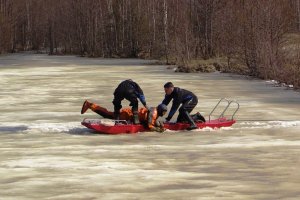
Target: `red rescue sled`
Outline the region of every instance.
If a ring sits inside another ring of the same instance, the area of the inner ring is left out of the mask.
[[[88,128],[96,131],[96,132],[108,134],[121,134],[125,133],[130,134],[140,132],[145,132],[150,130],[146,128],[142,125],[126,124],[121,123],[115,124],[115,120],[106,121],[108,120],[94,119],[84,119],[82,123],[82,125],[86,126]],[[231,126],[237,121],[233,120],[228,120],[225,118],[218,118],[220,119],[211,120],[204,123],[196,123],[199,128],[201,129],[206,127],[215,128],[227,127]],[[171,130],[177,131],[180,130],[184,130],[190,126],[188,123],[164,123],[164,128]]]
[[[209,115],[209,119],[205,122],[197,122],[197,127],[201,129],[207,127],[215,129],[215,128],[228,127],[232,126],[236,121],[233,117],[239,108],[239,104],[235,101],[230,101],[226,99],[221,99]],[[88,128],[100,133],[111,134],[130,134],[140,132],[145,132],[150,131],[142,125],[138,125],[130,124],[125,121],[119,121],[104,119],[84,119],[81,124]],[[184,130],[190,126],[188,123],[164,123],[164,128],[175,131]],[[222,101],[226,101],[228,103],[224,110],[217,119],[210,119],[213,113]],[[230,118],[223,117],[225,112],[233,102],[237,104],[237,107]]]

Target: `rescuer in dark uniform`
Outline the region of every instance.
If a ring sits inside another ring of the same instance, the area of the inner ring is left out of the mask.
[[[147,108],[145,97],[142,90],[138,84],[130,79],[129,79],[120,83],[114,92],[114,98],[112,104],[113,102],[114,108],[114,115],[116,120],[118,120],[120,116],[120,110],[122,107],[121,102],[124,98],[130,101],[130,106],[132,106],[133,119],[133,123],[135,124],[139,124],[138,109],[138,98],[147,110],[149,110],[148,106]]]
[[[190,127],[186,129],[189,130],[196,129],[198,128],[193,119],[190,115],[191,112],[197,104],[198,102],[198,98],[191,92],[187,90],[179,88],[180,87],[174,87],[174,86],[171,82],[167,82],[164,86],[165,92],[166,94],[164,99],[162,102],[162,104],[168,105],[171,100],[173,99],[173,103],[170,111],[167,118],[166,117],[166,121],[170,121],[180,105],[178,119],[177,117],[177,122],[182,122],[186,121],[190,123]],[[196,117],[202,121],[205,122],[205,121],[204,117],[200,115],[200,113],[195,114],[197,115]]]

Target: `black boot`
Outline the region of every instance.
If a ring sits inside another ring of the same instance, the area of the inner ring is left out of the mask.
[[[120,118],[120,113],[116,112],[114,114],[114,118],[115,120],[119,120]]]
[[[204,122],[206,122],[205,118],[198,112],[196,114],[198,118],[198,120],[200,120]]]
[[[120,113],[118,112],[114,112],[115,125],[119,125],[120,123],[119,118],[120,120]]]
[[[138,112],[138,108],[136,107],[132,107],[133,119],[133,123],[136,124],[140,124],[139,119]]]
[[[138,112],[134,112],[133,115],[133,123],[136,124],[140,124],[139,119]]]
[[[184,111],[183,114],[188,122],[190,123],[190,127],[189,127],[185,130],[191,130],[199,128],[198,127],[195,123],[191,116],[190,115],[187,111]]]
[[[197,116],[197,114],[192,114],[191,116],[194,122],[197,122],[195,123],[199,122],[199,120]]]
[[[196,122],[206,122],[205,118],[198,112],[195,114],[191,115],[192,119]]]

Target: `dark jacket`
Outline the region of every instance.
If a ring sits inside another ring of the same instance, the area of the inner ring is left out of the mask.
[[[133,97],[135,97],[139,99],[143,105],[146,105],[146,102],[145,97],[142,90],[139,85],[135,82],[131,80],[126,80],[122,82],[121,82],[116,89],[114,93],[115,96],[125,97],[125,98],[129,99]]]
[[[197,97],[191,92],[187,90],[176,87],[175,86],[173,92],[169,95],[165,95],[165,97],[163,101],[162,100],[162,104],[168,105],[173,98],[173,103],[170,111],[167,118],[170,119],[171,119],[177,110],[180,105],[180,104],[184,103],[193,99],[197,99]]]

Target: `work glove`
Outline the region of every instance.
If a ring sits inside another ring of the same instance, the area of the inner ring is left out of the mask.
[[[162,127],[160,127],[158,132],[163,133],[165,130],[166,132],[166,129]]]
[[[161,133],[165,131],[167,129],[160,127],[154,127],[150,129],[152,130],[150,131],[154,131],[159,132]]]

